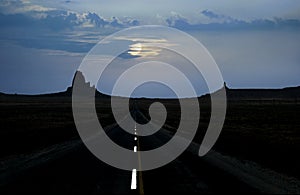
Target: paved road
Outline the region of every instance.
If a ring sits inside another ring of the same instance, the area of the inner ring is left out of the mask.
[[[235,193],[250,192],[258,192],[259,189],[230,173],[221,168],[210,163],[204,158],[199,158],[195,152],[195,144],[186,151],[175,160],[167,165],[156,170],[137,172],[137,189],[131,190],[132,172],[117,169],[102,162],[92,155],[80,141],[74,140],[67,145],[71,147],[64,147],[58,146],[54,148],[49,152],[45,151],[32,161],[36,161],[48,157],[41,163],[37,163],[33,166],[28,166],[18,171],[8,170],[10,169],[0,171],[0,184],[2,183],[0,190],[0,195],[21,193],[40,194],[111,194],[163,194],[161,193],[174,194],[182,193],[191,194],[225,192]],[[124,131],[118,125],[106,132],[110,138],[123,147],[134,150],[134,146],[138,146],[137,150],[144,150],[156,148],[167,142],[172,137],[167,131],[162,129],[153,135],[145,137],[139,137],[135,140],[135,136]],[[139,111],[135,111],[135,115],[141,115]],[[24,160],[23,164],[33,164]],[[139,118],[145,118],[140,116]]]

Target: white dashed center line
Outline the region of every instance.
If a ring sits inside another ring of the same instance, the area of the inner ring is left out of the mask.
[[[133,190],[137,189],[137,178],[136,169],[133,169],[132,172],[131,186],[131,190]],[[134,134],[137,135],[137,132],[136,125],[135,123]],[[134,151],[136,154],[137,150],[137,146],[134,146]],[[135,135],[134,140],[137,141],[137,137]]]
[[[132,190],[137,188],[136,175],[136,169],[133,169],[132,172],[131,187]]]

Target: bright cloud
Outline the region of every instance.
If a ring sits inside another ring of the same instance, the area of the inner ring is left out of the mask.
[[[53,8],[40,5],[36,4],[32,4],[29,0],[3,0],[0,4],[0,10],[4,13],[9,14],[13,14],[31,12],[46,12],[56,10],[56,8]]]

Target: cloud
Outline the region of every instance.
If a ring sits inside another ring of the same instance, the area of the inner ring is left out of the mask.
[[[3,28],[7,26],[22,27],[26,26],[30,28],[48,29],[57,30],[71,29],[74,27],[79,26],[83,23],[76,17],[78,16],[74,13],[65,11],[54,11],[56,12],[51,13],[53,12],[46,13],[40,17],[35,17],[31,15],[18,13],[19,14],[8,14],[8,15],[0,13],[0,28]]]
[[[201,13],[206,16],[212,19],[219,19],[220,17],[220,15],[214,13],[214,12],[207,10],[203,10]]]
[[[146,37],[148,38],[136,36],[132,35],[134,36],[118,36],[113,39],[120,40],[125,40],[134,42],[151,43],[157,43],[166,44],[167,42],[167,40],[165,39],[154,37]]]
[[[130,44],[128,49],[127,54],[123,54],[119,57],[127,59],[141,57],[146,58],[150,58],[155,57],[161,54],[162,48],[171,47],[171,46],[175,46],[176,44],[168,42],[166,39],[164,39],[157,37],[140,37],[136,35],[134,36],[135,35],[131,36],[119,36],[114,38],[115,40],[120,41],[130,41]]]
[[[0,13],[2,13],[1,17],[6,14],[7,23],[10,23],[10,18],[14,18],[16,14],[20,18],[20,22],[13,20],[10,26],[20,24],[22,20],[22,14],[24,19],[32,21],[32,25],[40,25],[41,28],[47,27],[56,30],[63,30],[67,28],[79,27],[86,28],[122,28],[126,27],[139,25],[139,21],[137,19],[133,19],[125,18],[123,21],[116,17],[114,17],[107,19],[104,18],[95,13],[88,12],[79,13],[81,12],[69,11],[63,9],[48,7],[32,3],[30,0],[4,0],[0,2]],[[71,3],[74,1],[67,1],[64,3]]]
[[[55,10],[55,8],[49,8],[38,5],[26,5],[21,8],[19,8],[15,9],[15,13],[34,12],[32,11],[39,12],[44,12],[48,11]]]
[[[0,28],[9,27],[17,26],[22,27],[26,27],[26,26],[35,24],[36,22],[33,18],[26,16],[25,16],[21,14],[17,14],[5,15],[0,13]]]
[[[100,27],[104,27],[104,26],[109,24],[110,23],[103,18],[99,16],[95,13],[88,13],[85,18],[88,20],[90,20],[90,23],[95,24],[95,26]]]
[[[175,12],[171,12],[171,16],[170,17],[166,19],[167,24],[170,26],[176,27],[183,28],[189,27],[191,25],[188,22],[188,20],[179,14]]]
[[[110,24],[112,27],[123,28],[124,26],[120,20],[116,17],[112,17],[112,22],[111,20]]]
[[[0,40],[6,41],[10,41],[17,44],[27,48],[44,49],[72,52],[83,53],[87,52],[94,46],[98,36],[90,37],[91,32],[85,32],[82,26],[82,22],[80,18],[75,13],[61,12],[57,15],[57,11],[55,15],[48,15],[42,18],[37,18],[33,17],[23,14],[12,14],[8,15],[0,14]],[[90,39],[94,39],[93,43]],[[82,31],[82,34],[77,32]]]
[[[2,13],[9,14],[27,13],[30,12],[45,12],[49,11],[56,10],[56,8],[47,7],[40,5],[33,4],[28,0],[2,0],[0,3],[0,10]]]
[[[186,18],[178,14],[173,13],[170,17],[166,19],[166,22],[169,26],[183,30],[256,30],[260,29],[263,30],[272,29],[295,28],[300,28],[300,20],[294,19],[290,19],[274,18],[273,20],[267,19],[257,19],[249,21],[242,20],[233,18],[229,16],[218,14],[208,10],[205,10],[200,13],[213,21],[206,23],[202,23],[200,22],[195,24],[191,24]]]
[[[211,19],[217,19],[217,20],[225,22],[225,21],[230,22],[238,21],[238,20],[233,18],[229,16],[224,15],[215,13],[215,12],[208,10],[204,10],[200,13],[203,15]]]
[[[67,29],[65,28],[72,29],[73,27],[80,26],[82,23],[82,21],[78,20],[78,18],[76,14],[71,12],[65,12],[67,11],[63,12],[59,15],[48,15],[44,18],[39,19],[39,22],[43,23],[40,25],[42,26],[43,24],[47,27],[51,29],[58,30],[62,30]]]
[[[8,40],[15,42],[24,47],[42,49],[48,49],[62,51],[83,53],[89,51],[99,40],[101,36],[113,33],[120,29],[132,26],[140,25],[140,21],[135,18],[129,17],[116,17],[106,18],[96,13],[90,12],[82,12],[68,11],[57,8],[46,7],[32,3],[32,0],[4,0],[0,2],[0,39],[7,41]],[[175,12],[171,12],[171,16],[165,19],[165,25],[177,28],[183,30],[234,30],[269,29],[292,28],[299,28],[300,24],[299,20],[293,19],[286,19],[276,18],[272,20],[264,19],[259,19],[251,21],[240,20],[208,10],[203,10],[200,16],[208,18],[209,22],[205,23],[198,22],[191,23],[189,19],[180,14]]]
[[[46,49],[62,51],[84,53],[89,51],[99,40],[102,35],[106,35],[126,27],[139,25],[138,19],[128,18],[124,18],[120,19],[116,17],[109,18],[105,18],[95,13],[89,12],[85,12],[81,13],[72,11],[68,11],[60,9],[44,8],[33,4],[27,0],[19,0],[5,1],[0,2],[0,40],[8,41],[8,40],[27,48]]]
[[[140,25],[140,22],[136,19],[134,19],[130,17],[124,17],[123,21],[122,19],[123,24],[125,24],[127,26],[136,26]]]

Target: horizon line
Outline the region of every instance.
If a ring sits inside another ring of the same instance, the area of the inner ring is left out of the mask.
[[[61,93],[65,93],[68,92],[69,89],[72,89],[72,86],[68,86],[64,91],[54,91],[50,92],[29,94],[27,93],[11,93],[1,92],[0,90],[0,94],[5,95],[11,95],[30,96],[38,96],[53,95]],[[257,90],[259,91],[264,90],[268,90],[272,91],[288,89],[295,88],[300,88],[300,85],[292,86],[281,87],[275,88],[252,88],[248,87],[244,88],[233,88],[229,87],[226,85],[223,86],[228,90],[246,90],[244,91],[251,90]],[[118,95],[115,95],[114,97],[129,98],[133,98],[144,99],[142,98],[151,99],[175,99],[179,97],[170,96],[170,97],[163,96],[165,97],[154,97],[140,96],[126,97]],[[101,94],[102,95],[109,96],[113,97],[113,96],[113,95],[103,92],[97,89],[96,88],[95,93],[97,92]],[[206,94],[198,95],[197,98],[205,96],[212,94],[213,93],[204,93]],[[183,98],[196,98],[194,97],[180,97]],[[214,93],[221,89],[223,88],[221,88],[213,92]]]

